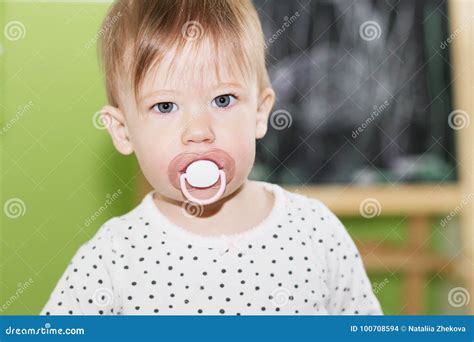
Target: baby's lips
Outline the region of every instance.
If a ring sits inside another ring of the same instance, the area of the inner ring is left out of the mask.
[[[219,169],[224,170],[226,177],[226,185],[233,179],[235,172],[235,161],[228,153],[220,149],[213,149],[209,151],[201,153],[182,153],[176,156],[170,163],[168,169],[168,177],[171,183],[176,189],[180,189],[179,176],[186,171],[185,170],[188,165],[197,160],[210,160],[217,164]]]

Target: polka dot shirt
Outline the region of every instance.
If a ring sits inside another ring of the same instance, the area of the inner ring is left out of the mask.
[[[193,233],[170,222],[157,208],[150,193],[146,195],[141,204],[125,215],[111,219],[102,226],[91,240],[79,248],[40,314],[49,315],[279,315],[381,315],[382,310],[373,292],[361,259],[353,241],[337,217],[321,202],[286,190],[275,184],[257,182],[275,195],[274,205],[268,217],[257,226],[238,234],[206,236]]]

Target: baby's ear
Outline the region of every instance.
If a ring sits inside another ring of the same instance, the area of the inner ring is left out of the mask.
[[[256,122],[256,139],[260,139],[264,137],[267,131],[268,123],[268,118],[275,101],[275,94],[272,88],[269,87],[262,91],[259,97],[258,104]]]
[[[133,148],[131,143],[129,134],[124,115],[119,108],[107,105],[101,109],[101,119],[111,136],[114,145],[119,152],[125,155],[129,155],[133,152]]]

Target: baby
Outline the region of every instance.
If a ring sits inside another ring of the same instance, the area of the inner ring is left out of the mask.
[[[264,39],[258,15],[250,0],[166,0],[146,1],[122,0],[113,4],[100,32],[100,50],[106,77],[106,85],[109,104],[102,109],[102,117],[118,152],[127,155],[134,152],[144,175],[154,190],[146,195],[140,204],[130,212],[107,221],[90,241],[78,250],[41,313],[48,315],[256,315],[326,315],[383,314],[356,247],[343,225],[329,209],[319,201],[285,190],[277,184],[247,180],[255,159],[256,140],[266,135],[268,118],[275,98],[265,67]]]

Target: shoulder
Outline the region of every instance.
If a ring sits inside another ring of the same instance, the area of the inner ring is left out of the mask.
[[[281,193],[284,199],[287,210],[291,211],[300,212],[312,218],[319,218],[320,221],[325,221],[329,222],[333,220],[335,216],[333,212],[319,199],[305,195],[296,191],[291,191],[284,188],[279,185],[275,184],[271,184],[271,186]]]
[[[288,213],[289,216],[294,216],[295,220],[305,221],[306,225],[312,227],[313,231],[319,231],[325,235],[330,234],[333,236],[344,236],[348,234],[346,229],[340,220],[327,205],[317,198],[311,197],[301,193],[287,190],[276,184],[269,185],[278,191],[279,191],[284,199],[285,209]]]
[[[110,249],[116,252],[121,249],[122,240],[128,240],[131,233],[132,228],[141,225],[147,225],[146,214],[147,210],[146,205],[146,201],[148,194],[142,201],[142,202],[132,209],[124,214],[110,218],[110,219],[103,223],[94,235],[83,247],[106,249]]]

